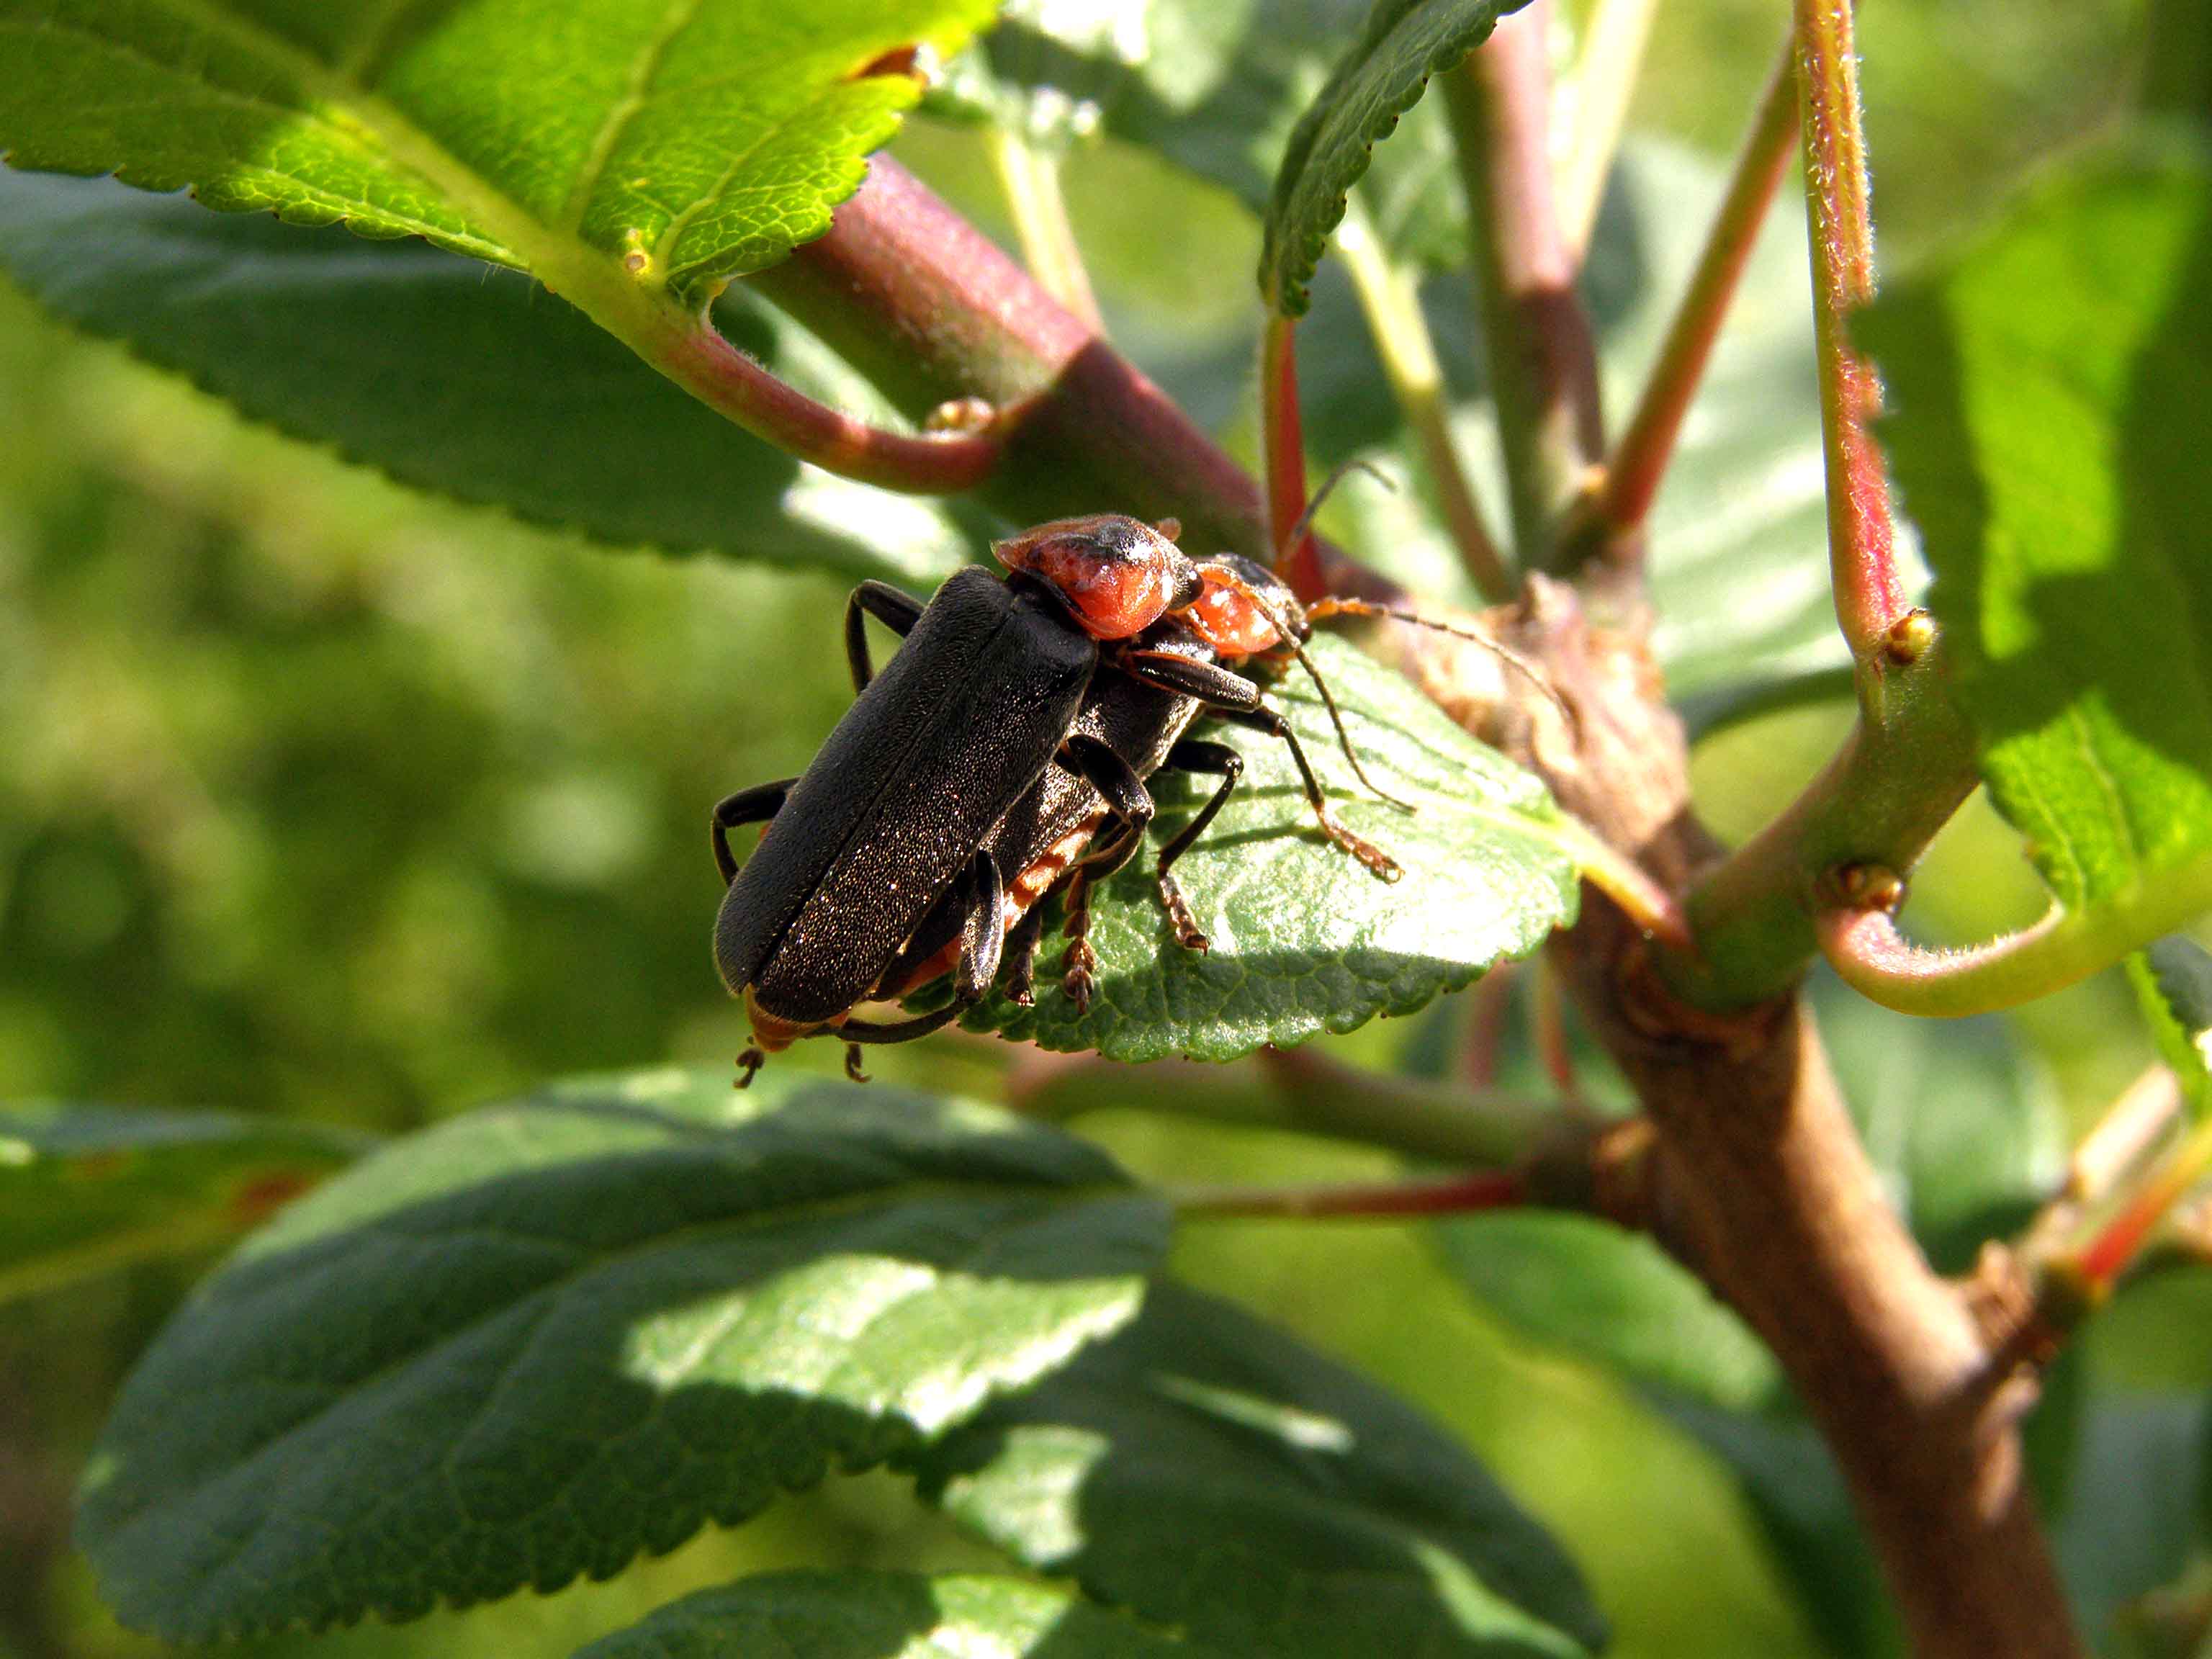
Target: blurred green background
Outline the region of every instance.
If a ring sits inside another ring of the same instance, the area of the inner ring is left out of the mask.
[[[394,1131],[555,1073],[679,1059],[726,1065],[744,1036],[708,963],[708,927],[719,889],[703,836],[706,806],[731,787],[797,770],[848,700],[835,633],[841,582],[606,550],[416,496],[240,422],[106,345],[78,341],[0,289],[0,1096],[212,1107]],[[1625,1656],[1790,1656],[1817,1650],[1757,1543],[1743,1504],[1706,1455],[1595,1370],[1510,1335],[1454,1287],[1423,1236],[1389,1228],[1217,1224],[1192,1231],[1178,1265],[1386,1379],[1459,1430],[1586,1563]],[[2028,9],[1994,0],[1867,0],[1862,13],[1878,211],[1887,254],[1904,261],[1983,211],[2017,170],[2128,102],[2140,75],[2146,23],[2130,0]],[[198,1266],[155,1263],[0,1309],[0,1654],[33,1659],[154,1651],[103,1617],[64,1545],[67,1491],[116,1381]],[[975,1559],[886,1478],[847,1480],[602,1587],[258,1652],[557,1654],[683,1590],[758,1565]],[[1240,208],[1134,155],[1091,147],[1074,157],[1068,191],[1115,333],[1137,353],[1241,364],[1257,310],[1223,270],[1248,270],[1257,228]],[[1673,0],[1663,9],[1635,118],[1721,156],[1733,145],[1782,26],[1776,0]],[[2021,1023],[2044,1073],[2077,1123],[2139,1068],[2148,1051],[2113,987],[2100,984],[2040,1006]],[[1357,1173],[1361,1159],[1293,1140],[1106,1114],[1085,1123],[1138,1169],[1262,1179]],[[1792,790],[1838,730],[1836,711],[1810,710],[1719,739],[1699,757],[1698,784],[1717,826],[1740,836]],[[1964,937],[2020,917],[2035,901],[2002,826],[1970,814],[1922,884],[1923,929]],[[969,137],[917,126],[899,151],[1000,234],[1006,228]],[[884,1071],[946,1088],[987,1083],[1004,1054],[951,1042],[884,1057]],[[1366,1055],[1443,1041],[1461,1017],[1453,1010],[1354,1041]],[[1213,406],[1243,406],[1233,377]]]

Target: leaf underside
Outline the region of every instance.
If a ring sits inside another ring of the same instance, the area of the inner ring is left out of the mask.
[[[0,171],[0,268],[52,311],[223,398],[249,416],[381,470],[400,482],[628,546],[721,550],[744,557],[908,581],[945,576],[967,556],[956,509],[870,489],[811,469],[737,431],[574,309],[520,276],[416,242],[368,241],[334,228],[301,229],[97,181]],[[765,306],[734,289],[716,306],[717,326],[749,355],[834,404],[875,418],[895,419],[866,381]]]
[[[1008,1398],[917,1457],[923,1494],[1030,1568],[1073,1577],[1091,1595],[1231,1653],[1286,1659],[1359,1659],[1395,1650],[1470,1659],[1571,1659],[1603,1644],[1604,1629],[1571,1563],[1450,1438],[1397,1399],[1228,1304],[1163,1282],[1133,1326],[1036,1388]]]
[[[641,1553],[670,1550],[710,1519],[731,1524],[833,1469],[867,1467],[975,1413],[997,1391],[1033,1381],[1133,1317],[1164,1243],[1165,1214],[1095,1150],[986,1108],[900,1092],[773,1076],[737,1096],[724,1078],[674,1073],[573,1085],[456,1119],[381,1152],[283,1215],[201,1290],[159,1339],[127,1384],[87,1475],[78,1532],[108,1603],[126,1620],[185,1641],[428,1610],[614,1572]]]
[[[1148,848],[1093,896],[1090,938],[1099,961],[1089,1012],[1080,1014],[1058,982],[1060,954],[1048,924],[1032,1009],[994,994],[966,1023],[1059,1051],[1093,1050],[1125,1061],[1179,1055],[1218,1060],[1407,1012],[1470,982],[1498,960],[1526,954],[1577,914],[1578,869],[1562,845],[1562,818],[1540,781],[1462,732],[1407,682],[1341,640],[1322,636],[1310,649],[1344,713],[1353,746],[1375,781],[1418,807],[1411,814],[1373,798],[1354,779],[1311,683],[1293,667],[1267,694],[1289,719],[1343,821],[1397,860],[1404,878],[1386,884],[1321,836],[1284,744],[1243,727],[1200,728],[1242,753],[1247,769],[1229,804],[1174,870],[1211,947],[1194,952],[1177,943],[1153,877],[1156,851],[1202,805],[1213,780],[1155,777],[1152,785],[1161,808]]]

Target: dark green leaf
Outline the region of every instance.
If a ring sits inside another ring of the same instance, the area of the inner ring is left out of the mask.
[[[1039,1388],[1006,1400],[917,1459],[924,1493],[1030,1567],[1073,1577],[1089,1593],[1240,1656],[1319,1659],[1405,1651],[1431,1656],[1576,1656],[1602,1644],[1603,1630],[1572,1565],[1458,1446],[1404,1404],[1231,1307],[1166,1283],[1155,1287],[1138,1322]]]
[[[1376,0],[1360,35],[1338,59],[1326,85],[1289,136],[1269,198],[1260,276],[1262,296],[1272,309],[1285,316],[1303,315],[1309,304],[1308,288],[1332,230],[1343,215],[1348,192],[1368,170],[1371,152],[1419,99],[1431,75],[1451,68],[1489,36],[1500,16],[1516,9],[1512,0]]]
[[[1097,994],[1083,1016],[1054,983],[1054,952],[1042,952],[1036,1008],[1025,1011],[994,997],[969,1023],[1063,1051],[1095,1049],[1114,1059],[1143,1060],[1177,1054],[1213,1060],[1359,1026],[1377,1014],[1407,1014],[1505,957],[1525,954],[1576,915],[1578,876],[1561,816],[1538,780],[1470,738],[1408,683],[1340,640],[1319,638],[1310,652],[1342,708],[1353,744],[1376,783],[1418,805],[1413,814],[1376,800],[1357,785],[1310,681],[1291,672],[1270,694],[1287,715],[1346,823],[1389,853],[1406,871],[1398,883],[1382,882],[1319,834],[1284,744],[1256,734],[1230,729],[1248,768],[1230,804],[1175,870],[1212,945],[1203,954],[1180,948],[1160,902],[1150,856],[1135,859],[1093,901],[1091,939],[1099,958]],[[1158,779],[1157,846],[1202,804],[1212,780]]]
[[[1892,1659],[1904,1651],[1875,1559],[1859,1527],[1848,1491],[1819,1432],[1794,1412],[1767,1415],[1723,1411],[1688,1399],[1661,1395],[1653,1401],[1662,1413],[1705,1446],[1735,1477],[1779,1570],[1827,1650],[1840,1659]]]
[[[1207,1652],[1194,1643],[1051,1589],[1012,1579],[970,1575],[793,1571],[767,1575],[684,1597],[640,1623],[581,1649],[575,1659],[767,1659],[770,1655],[819,1659],[1207,1659]]]
[[[2212,169],[2194,145],[2119,148],[2078,161],[2039,183],[1973,245],[1880,302],[1863,329],[1893,387],[1896,413],[1882,428],[1936,576],[1933,603],[1957,654],[1960,690],[1980,730],[1984,775],[1998,808],[2025,833],[2044,877],[2069,910],[2121,908],[2149,897],[2183,910],[2212,902],[2212,485],[2204,386],[2212,379]]]
[[[2199,1471],[2212,1444],[2206,1433],[2207,1409],[2205,1399],[2113,1393],[2096,1402],[2085,1416],[2083,1439],[2066,1510],[2052,1523],[2054,1549],[2082,1630],[2094,1639],[2104,1638],[2119,1607],[2167,1584],[2181,1572],[2202,1533],[2197,1517]]]
[[[0,1302],[65,1282],[75,1276],[151,1255],[214,1248],[259,1224],[276,1210],[367,1149],[365,1139],[312,1124],[222,1114],[32,1103],[0,1109]]]
[[[918,92],[911,76],[872,66],[918,43],[952,51],[990,19],[989,0],[818,0],[801,9],[765,0],[571,9],[553,18],[530,0],[395,5],[379,0],[330,0],[311,8],[222,0],[176,8],[118,0],[7,0],[0,5],[0,146],[16,166],[88,175],[111,173],[148,190],[191,189],[207,204],[318,225],[342,221],[367,236],[422,235],[453,251],[532,272],[570,292],[598,269],[693,309],[734,275],[769,264],[821,231]]]
[[[127,1385],[87,1477],[79,1532],[111,1607],[181,1640],[429,1609],[611,1573],[641,1552],[671,1549],[709,1519],[732,1523],[836,1468],[866,1467],[974,1413],[997,1392],[1034,1381],[1133,1316],[1164,1242],[1164,1216],[1095,1150],[978,1105],[781,1075],[737,1095],[724,1078],[673,1073],[572,1085],[450,1121],[362,1164],[251,1241],[165,1331]]]
[[[2212,1113],[2212,956],[2189,938],[2175,935],[2154,943],[2130,963],[2140,1004],[2165,1060],[2179,1078],[2193,1114],[2200,1117]]]
[[[1449,1262],[1476,1297],[1528,1336],[1695,1400],[1726,1408],[1747,1409],[1770,1403],[1784,1387],[1778,1366],[1753,1334],[1692,1276],[1648,1238],[1586,1218],[1531,1212],[1492,1214],[1441,1225],[1437,1231]]]
[[[699,550],[911,580],[946,574],[963,560],[963,543],[944,509],[844,481],[801,465],[730,426],[578,313],[521,278],[417,243],[368,242],[335,228],[301,231],[256,216],[210,214],[180,197],[154,197],[107,182],[0,173],[0,266],[51,309],[223,397],[249,416],[381,469],[404,483],[628,544]],[[869,385],[776,314],[734,291],[717,308],[720,326],[746,351],[840,407],[880,415]]]

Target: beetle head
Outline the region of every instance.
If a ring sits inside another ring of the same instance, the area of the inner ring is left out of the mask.
[[[1289,641],[1303,641],[1311,632],[1304,611],[1292,592],[1268,568],[1242,556],[1222,553],[1198,567],[1203,584],[1201,593],[1182,612],[1198,632],[1224,658],[1249,657],[1270,650]]]
[[[1160,529],[1121,514],[1097,514],[1048,522],[994,544],[993,551],[1004,567],[1034,577],[1054,592],[1078,625],[1096,638],[1110,640],[1131,638],[1170,610],[1181,610],[1198,598],[1203,586],[1197,566]]]

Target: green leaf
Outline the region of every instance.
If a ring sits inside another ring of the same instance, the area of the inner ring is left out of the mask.
[[[1310,302],[1309,286],[1332,230],[1343,215],[1348,192],[1367,171],[1371,151],[1419,98],[1431,75],[1451,68],[1489,36],[1500,16],[1517,9],[1511,0],[1376,0],[1360,36],[1339,59],[1326,85],[1289,137],[1270,196],[1259,276],[1263,299],[1274,312],[1288,317],[1304,314]]]
[[[241,1234],[367,1148],[366,1138],[321,1126],[210,1112],[165,1111],[41,1103],[0,1108],[0,1303],[144,1257],[210,1249]]]
[[[207,0],[3,0],[0,29],[0,143],[15,166],[89,175],[112,173],[142,189],[185,189],[216,209],[272,212],[297,224],[344,222],[365,236],[420,235],[453,251],[532,272],[568,294],[599,266],[694,311],[733,276],[771,264],[828,227],[830,210],[858,186],[867,153],[887,139],[918,92],[912,76],[878,62],[920,43],[953,51],[990,18],[989,0],[823,0],[797,9],[769,0],[678,0],[654,7],[598,3],[551,15],[529,0],[397,5],[380,0],[332,0],[311,7]]]
[[[418,243],[368,242],[335,228],[302,231],[257,216],[210,214],[181,197],[155,197],[106,182],[0,172],[0,266],[50,309],[224,398],[248,416],[375,466],[406,483],[629,545],[697,550],[911,580],[945,575],[963,560],[963,540],[945,508],[860,485],[804,465],[732,428],[570,307],[550,301],[525,279]],[[749,354],[841,408],[884,416],[868,383],[768,307],[733,289],[717,307],[719,326]]]
[[[1085,1602],[1060,1590],[1004,1577],[903,1573],[791,1571],[765,1575],[688,1596],[658,1611],[640,1624],[580,1649],[575,1659],[725,1659],[726,1656],[803,1655],[807,1659],[1207,1659],[1207,1651],[1186,1638]]]
[[[1784,1388],[1779,1369],[1756,1336],[1689,1273],[1650,1239],[1587,1218],[1528,1212],[1499,1213],[1441,1224],[1436,1229],[1448,1261],[1474,1295],[1520,1331],[1540,1341],[1698,1401],[1730,1409],[1748,1410],[1771,1402]]]
[[[1936,575],[1933,605],[1957,655],[1959,690],[1981,733],[1983,773],[1998,808],[2027,835],[2039,869],[2068,911],[2112,914],[2115,933],[2136,933],[2136,914],[2212,904],[2212,471],[2207,471],[2204,386],[2212,377],[2212,171],[2198,147],[2143,143],[2080,159],[2031,189],[1980,240],[1880,302],[1862,329],[1892,386],[1896,412],[1882,430]]]
[[[1771,1415],[1730,1412],[1680,1397],[1662,1396],[1653,1401],[1664,1417],[1705,1446],[1734,1476],[1780,1572],[1828,1651],[1842,1659],[1888,1659],[1905,1651],[1877,1564],[1858,1524],[1848,1490],[1818,1431],[1795,1413]]]
[[[1057,986],[1050,942],[1040,954],[1036,1006],[1027,1011],[994,996],[968,1023],[1060,1051],[1096,1050],[1115,1060],[1145,1060],[1177,1054],[1213,1060],[1358,1027],[1378,1014],[1405,1014],[1474,979],[1499,959],[1526,954],[1577,914],[1578,875],[1563,819],[1540,781],[1469,738],[1407,682],[1340,640],[1323,636],[1310,650],[1342,708],[1352,744],[1376,783],[1418,806],[1413,814],[1376,799],[1356,783],[1311,682],[1293,672],[1269,694],[1286,715],[1346,824],[1386,850],[1406,871],[1401,881],[1384,883],[1319,835],[1285,744],[1232,729],[1247,769],[1229,804],[1175,870],[1212,947],[1203,954],[1180,947],[1161,904],[1149,854],[1135,859],[1094,896],[1090,938],[1098,957],[1097,990],[1084,1015]],[[1202,805],[1212,780],[1155,779],[1161,811],[1152,837],[1156,847]]]
[[[639,1553],[669,1550],[710,1519],[731,1524],[833,1469],[870,1466],[974,1413],[997,1392],[1031,1382],[1133,1316],[1164,1240],[1164,1213],[1093,1149],[981,1106],[778,1075],[739,1095],[721,1077],[672,1073],[574,1084],[449,1121],[361,1164],[251,1241],[167,1328],[127,1384],[86,1477],[78,1536],[121,1616],[182,1641],[426,1610],[612,1573]]]
[[[1576,1656],[1603,1644],[1604,1630],[1571,1562],[1458,1446],[1406,1405],[1249,1316],[1173,1284],[1158,1285],[1137,1323],[1036,1389],[1006,1400],[916,1459],[924,1493],[1030,1567],[1072,1577],[1089,1593],[1237,1655],[1322,1659],[1409,1650],[1428,1656]]]
[[[2193,1116],[2212,1115],[2212,955],[2187,937],[2174,935],[2155,942],[2130,962],[2130,973],[2162,1058],[2179,1079]]]

